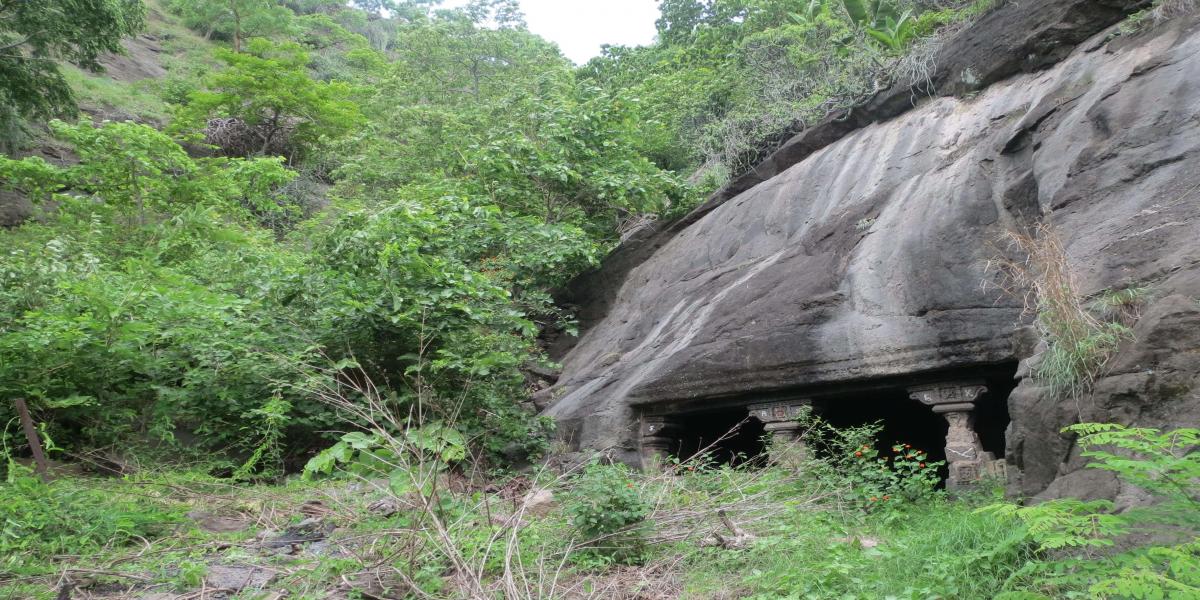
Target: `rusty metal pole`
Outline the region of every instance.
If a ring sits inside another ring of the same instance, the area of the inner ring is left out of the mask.
[[[43,481],[48,481],[48,466],[46,458],[41,445],[40,438],[37,433],[35,426],[32,420],[26,403],[24,399],[17,397],[15,401],[22,427],[32,452],[35,464],[35,469]]]

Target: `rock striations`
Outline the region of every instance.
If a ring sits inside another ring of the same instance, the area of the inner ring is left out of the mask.
[[[581,448],[607,448],[634,463],[639,411],[658,405],[698,406],[738,397],[1020,362],[1018,388],[1010,395],[1006,456],[1014,492],[1116,496],[1116,482],[1081,473],[1078,452],[1058,430],[1072,422],[1102,420],[1153,426],[1200,425],[1200,161],[1200,17],[1181,17],[1137,34],[1121,34],[1117,25],[1137,3],[1093,0],[1037,0],[1002,6],[944,44],[932,80],[942,95],[914,95],[907,87],[882,92],[863,107],[798,134],[756,169],[740,177],[683,220],[646,233],[615,252],[600,271],[580,278],[569,291],[586,329],[572,347],[562,349],[563,376],[542,398],[564,434]],[[989,263],[1003,251],[1003,232],[1049,221],[1062,237],[1078,289],[1086,297],[1130,285],[1151,290],[1135,329],[1092,394],[1076,401],[1056,399],[1028,376],[1040,353],[1019,300],[997,288]]]

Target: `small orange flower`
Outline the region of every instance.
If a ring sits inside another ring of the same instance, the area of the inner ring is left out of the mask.
[[[923,462],[921,463],[919,463],[919,468],[925,468],[926,466],[927,465]]]
[[[863,455],[864,454],[860,451],[856,451],[855,454],[856,457],[862,457]]]
[[[884,495],[883,498],[884,501],[890,500],[890,496],[888,495]]]
[[[871,502],[875,502],[877,501],[877,497],[871,497],[870,500]]]
[[[633,486],[633,484],[631,483],[627,483],[627,488],[632,488]]]
[[[904,444],[904,448],[906,449],[910,449],[911,447],[911,445],[909,444]]]

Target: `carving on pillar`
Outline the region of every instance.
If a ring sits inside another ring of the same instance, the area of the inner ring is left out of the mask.
[[[770,436],[774,451],[781,456],[774,457],[790,463],[793,459],[802,460],[806,455],[805,445],[800,438],[800,423],[795,419],[811,410],[811,400],[805,399],[755,404],[748,406],[750,416],[762,422],[765,430]]]
[[[948,489],[954,489],[964,487],[980,479],[994,459],[991,453],[985,452],[974,428],[974,415],[975,401],[987,391],[987,387],[978,381],[959,381],[933,384],[909,388],[910,397],[932,407],[933,412],[943,415],[948,424],[945,448],[946,459],[949,467]]]
[[[973,406],[974,402],[987,391],[987,387],[982,382],[974,381],[957,381],[940,383],[909,388],[910,397],[927,405],[936,407],[940,405],[951,404],[969,404]]]
[[[765,424],[779,422],[792,422],[804,412],[811,409],[811,401],[806,399],[754,404],[748,406],[749,414]]]
[[[945,447],[948,463],[967,461],[978,461],[983,453],[980,441],[974,429],[973,416],[970,411],[955,411],[942,414],[949,424]]]
[[[643,469],[656,469],[665,464],[667,456],[677,442],[678,425],[671,421],[669,417],[661,415],[644,415],[641,420],[640,437],[640,450]]]

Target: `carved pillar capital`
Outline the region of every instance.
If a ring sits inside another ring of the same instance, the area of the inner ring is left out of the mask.
[[[753,404],[748,406],[749,415],[763,423],[765,431],[769,434],[772,444],[772,459],[787,462],[795,462],[803,459],[807,454],[800,436],[800,424],[796,419],[811,410],[811,399],[798,399],[786,401]]]
[[[949,412],[955,410],[971,410],[978,399],[988,391],[987,387],[982,381],[968,380],[949,381],[917,386],[908,388],[911,398],[931,407],[937,412]],[[963,407],[958,405],[968,405]]]
[[[785,422],[794,422],[797,417],[811,409],[811,399],[797,399],[785,401],[752,404],[747,407],[750,416],[765,424]]]

